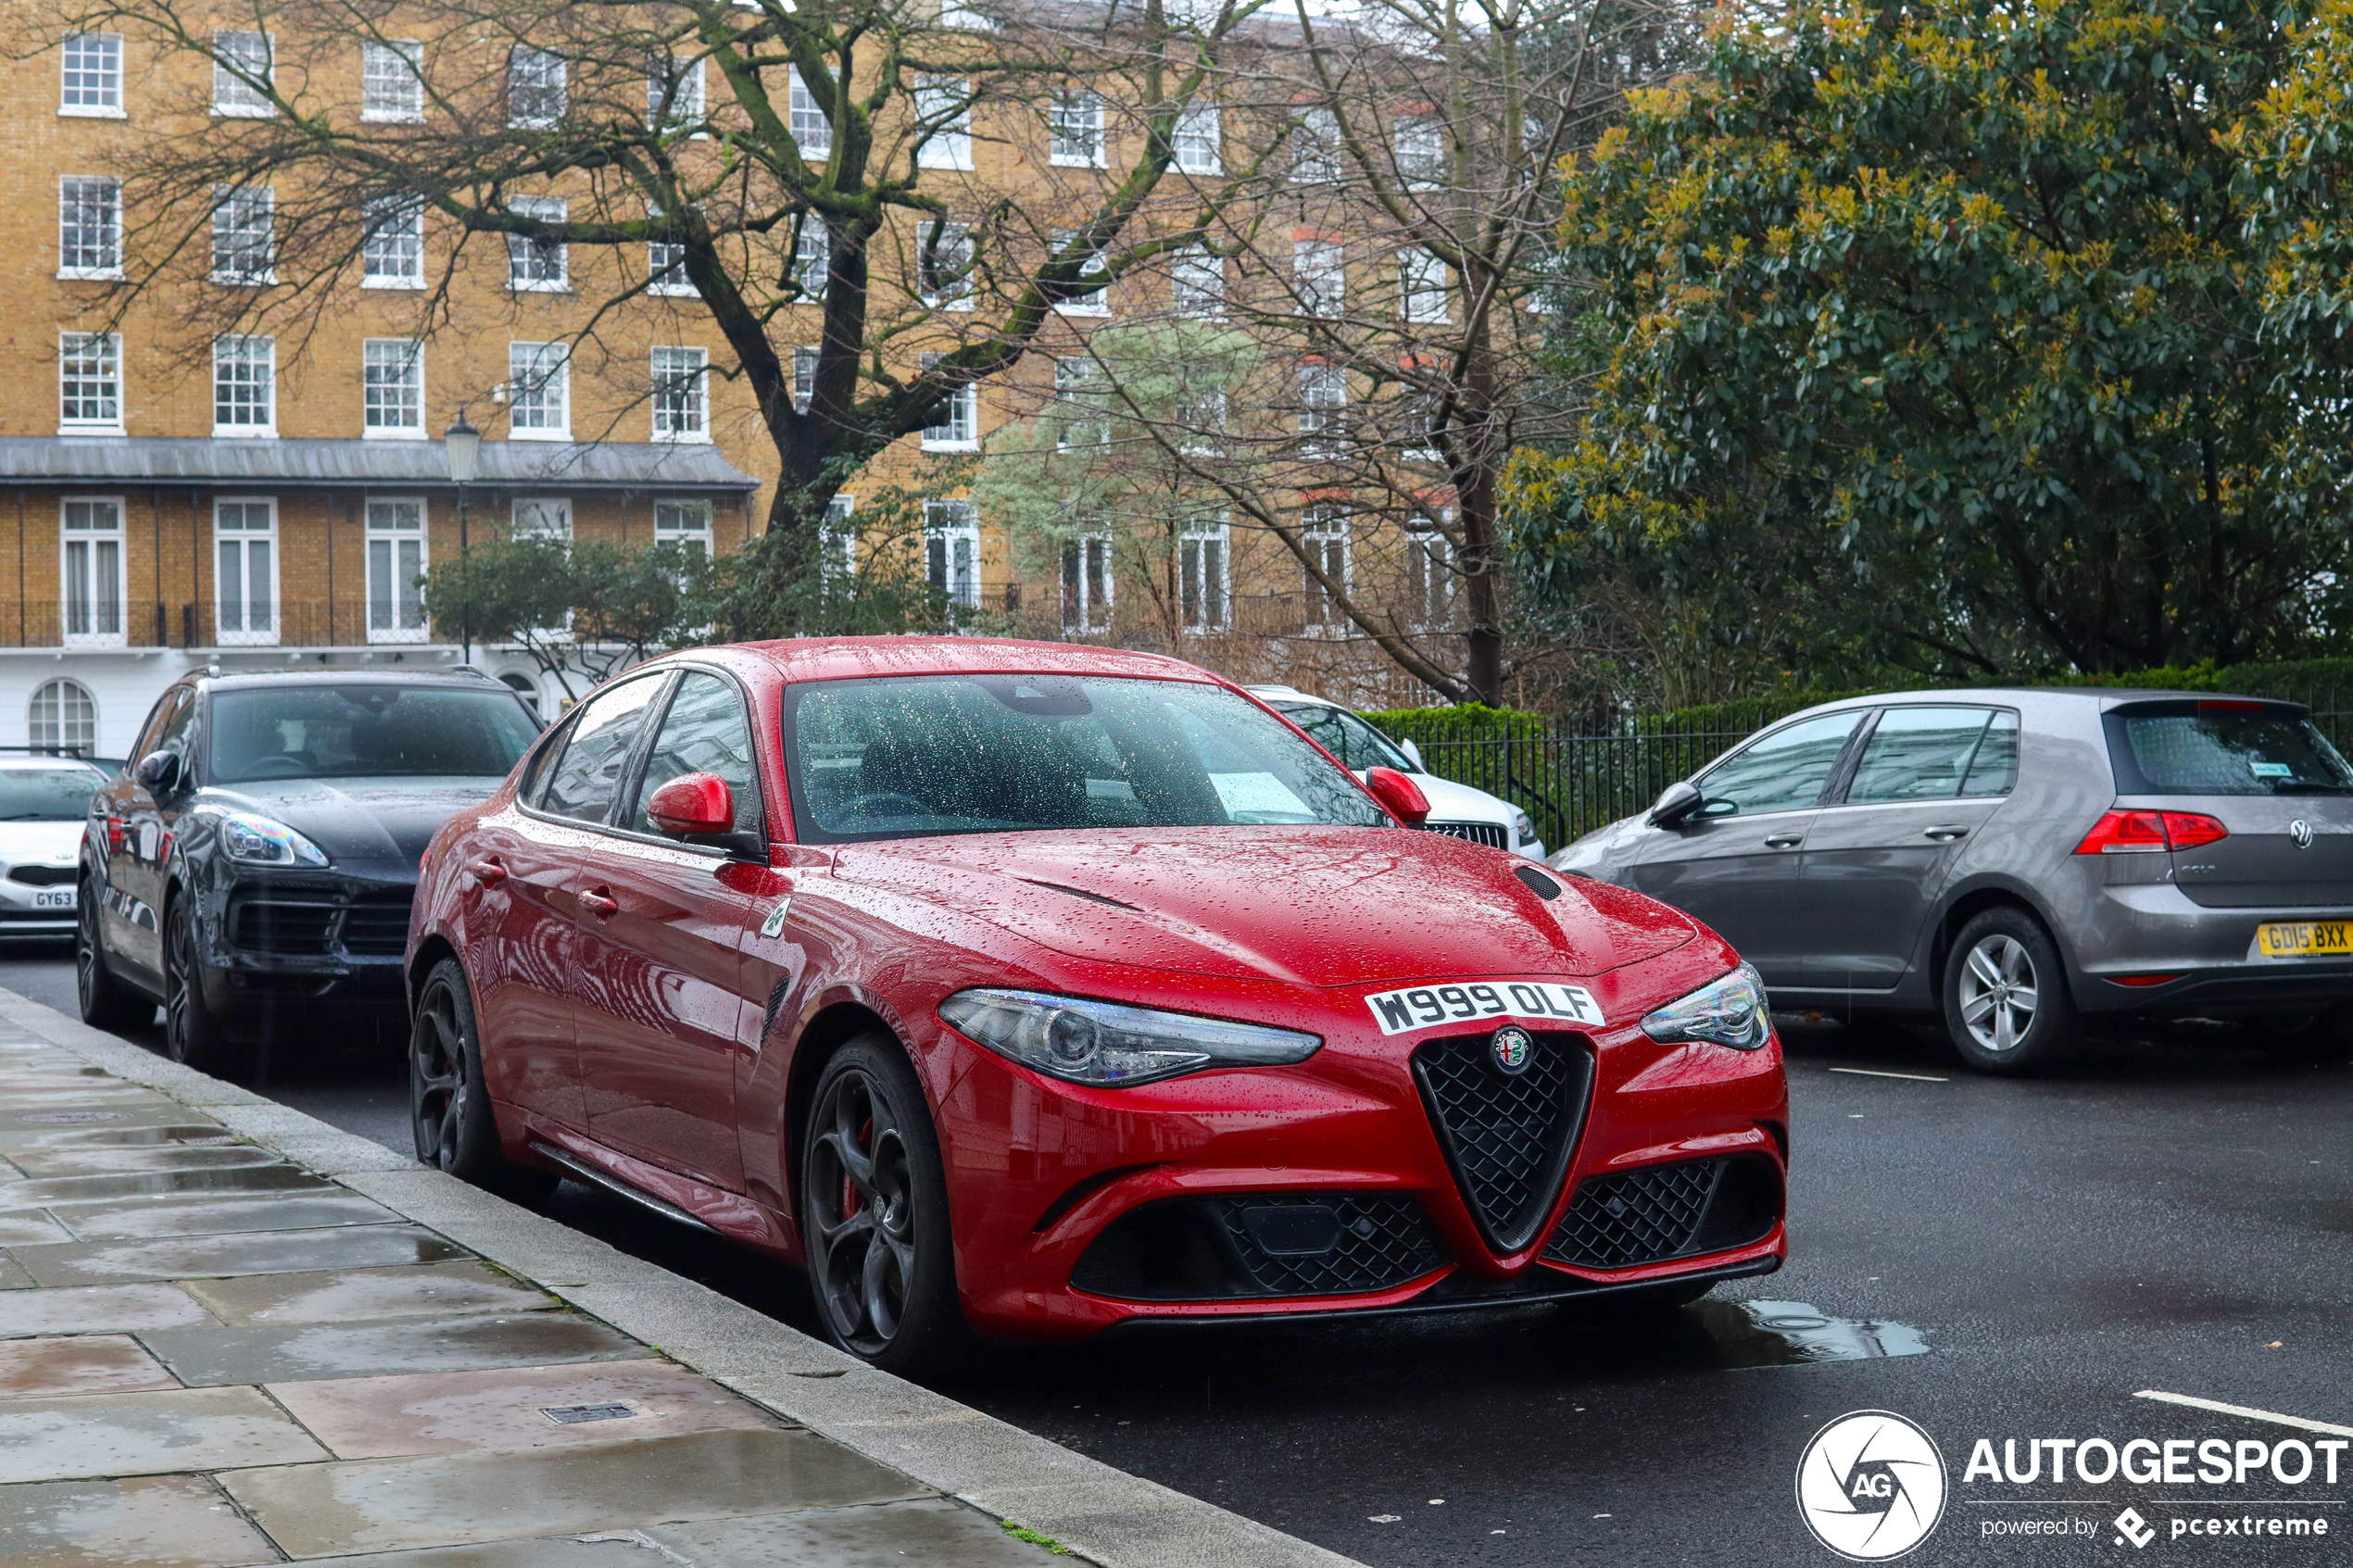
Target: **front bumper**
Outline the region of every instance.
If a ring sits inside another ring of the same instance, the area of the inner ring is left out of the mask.
[[[0,939],[14,937],[69,937],[76,932],[76,884],[70,878],[72,867],[62,868],[69,879],[55,884],[29,884],[0,875]]]
[[[1659,1046],[1631,1028],[1540,1037],[1592,1050],[1594,1071],[1567,1162],[1524,1246],[1499,1253],[1442,1144],[1411,1072],[1413,1051],[1436,1040],[1357,1041],[1293,1069],[1202,1073],[1120,1091],[1088,1090],[1040,1077],[950,1034],[955,1086],[940,1108],[964,1309],[983,1332],[1009,1337],[1076,1338],[1137,1321],[1206,1321],[1465,1309],[1579,1297],[1667,1282],[1771,1272],[1784,1256],[1786,1092],[1778,1040],[1752,1054],[1709,1046]],[[1667,1224],[1640,1188],[1677,1186]]]
[[[273,1031],[285,1016],[341,1012],[369,1026],[405,1020],[403,958],[414,891],[413,868],[337,868],[335,872],[291,873],[238,870],[206,892],[203,927],[206,999],[224,1030],[234,1039],[250,1043]]]

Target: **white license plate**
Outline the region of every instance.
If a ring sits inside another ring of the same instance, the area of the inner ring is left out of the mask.
[[[68,888],[57,890],[35,892],[32,896],[32,907],[36,909],[73,910],[77,906],[77,894],[75,889]]]
[[[1603,1012],[1589,991],[1580,986],[1561,984],[1499,980],[1404,988],[1370,995],[1365,1001],[1385,1036],[1451,1023],[1514,1016],[1539,1023],[1597,1026],[1604,1022]]]

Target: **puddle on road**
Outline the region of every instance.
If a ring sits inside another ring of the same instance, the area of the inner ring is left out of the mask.
[[[1877,1320],[1835,1318],[1806,1303],[1773,1300],[1737,1302],[1705,1300],[1684,1310],[1684,1315],[1696,1321],[1717,1348],[1716,1366],[1725,1369],[1804,1365],[1823,1362],[1912,1356],[1930,1352],[1925,1331],[1906,1324]]]

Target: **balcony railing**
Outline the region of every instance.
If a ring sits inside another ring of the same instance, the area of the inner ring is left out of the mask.
[[[221,615],[213,602],[137,603],[118,607],[94,606],[71,615],[57,604],[0,603],[0,646],[26,648],[180,647],[200,649],[245,646],[356,646],[413,645],[434,640],[426,628],[374,627],[369,605],[361,602],[301,600],[279,603],[259,613]]]

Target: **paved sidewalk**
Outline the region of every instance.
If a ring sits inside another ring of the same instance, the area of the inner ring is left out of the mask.
[[[359,1568],[647,1568],[781,1564],[1038,1568],[1059,1560],[999,1525],[1009,1516],[1110,1567],[1340,1568],[1347,1560],[1118,1472],[882,1374],[687,1281],[234,1086],[193,1073],[0,990],[0,1563],[11,1568],[227,1568],[296,1559]]]

